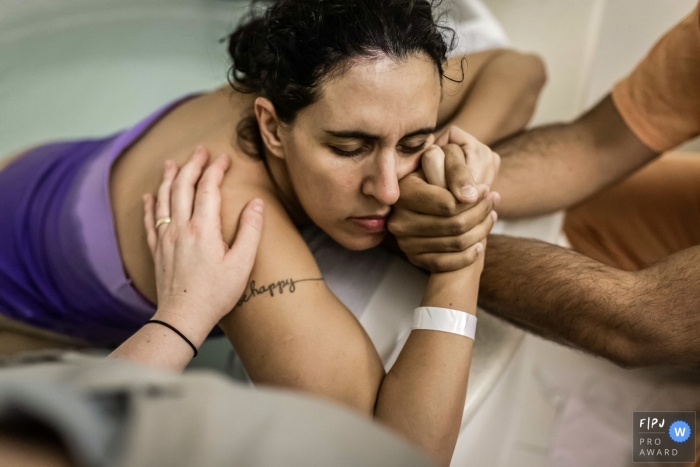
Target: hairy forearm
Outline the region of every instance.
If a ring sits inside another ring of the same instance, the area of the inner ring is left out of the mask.
[[[498,209],[499,215],[503,217],[517,217],[539,215],[556,211],[573,204],[591,194],[601,186],[595,181],[598,168],[594,160],[586,156],[596,150],[590,135],[575,125],[559,124],[532,129],[495,146],[495,150],[501,157],[500,170],[492,188],[502,196]],[[590,180],[590,183],[582,184],[572,183],[572,179]],[[589,163],[581,163],[588,158]]]
[[[654,157],[655,153],[642,144],[626,125],[608,96],[589,112],[572,123],[549,125],[533,129],[497,144],[494,149],[502,156],[500,170],[492,189],[500,193],[501,201],[498,211],[502,217],[519,217],[545,214],[568,207],[585,199],[604,187],[632,172]]]
[[[384,379],[379,394],[375,411],[375,418],[404,436],[428,452],[443,465],[449,464],[458,436],[465,401],[473,340],[463,336],[439,331],[416,330],[411,333],[395,364]],[[472,314],[476,313],[476,297],[483,256],[478,262],[465,269],[450,273],[432,274],[422,305],[457,309]]]
[[[538,241],[500,236],[490,236],[478,302],[482,307],[515,324],[548,338],[609,359],[624,366],[640,366],[661,363],[692,363],[700,358],[700,348],[697,337],[688,335],[688,329],[698,330],[700,319],[693,309],[699,297],[688,297],[689,291],[698,288],[694,286],[683,287],[668,279],[675,276],[661,265],[638,273],[617,270],[572,251]],[[671,303],[679,297],[685,297],[685,304]],[[670,326],[669,317],[676,314],[675,326]]]
[[[475,79],[461,105],[448,122],[467,131],[485,144],[489,144],[521,130],[527,125],[533,115],[540,92],[546,80],[546,74],[543,63],[538,57],[510,51],[504,51],[486,64]],[[468,62],[465,68],[468,73]]]

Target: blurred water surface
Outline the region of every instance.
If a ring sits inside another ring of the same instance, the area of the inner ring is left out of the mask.
[[[0,0],[0,159],[9,152],[38,143],[58,139],[107,135],[137,122],[161,105],[188,93],[210,89],[225,83],[229,64],[225,45],[218,40],[232,30],[247,9],[247,1],[182,0]]]

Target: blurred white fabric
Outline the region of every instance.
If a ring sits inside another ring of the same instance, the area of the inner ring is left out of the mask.
[[[437,10],[443,14],[447,25],[456,31],[456,48],[449,55],[454,56],[477,52],[489,49],[507,47],[510,43],[504,30],[491,11],[479,0],[443,0],[438,6]]]
[[[560,399],[561,411],[549,452],[548,465],[552,467],[581,467],[594,465],[602,467],[615,467],[632,466],[632,441],[633,434],[632,413],[636,411],[696,411],[700,409],[700,375],[696,372],[658,369],[627,371],[621,369],[589,375],[583,382],[570,386],[562,379],[551,382],[548,392]]]

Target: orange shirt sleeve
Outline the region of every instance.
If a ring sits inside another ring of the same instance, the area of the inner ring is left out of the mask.
[[[663,36],[631,74],[616,84],[612,92],[613,102],[627,125],[646,146],[655,151],[660,152],[670,149],[700,134],[700,3],[693,12]]]

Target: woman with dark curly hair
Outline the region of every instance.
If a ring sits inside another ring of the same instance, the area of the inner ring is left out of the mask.
[[[472,246],[460,254],[461,269],[431,276],[409,340],[388,375],[361,324],[325,285],[318,267],[298,229],[313,223],[346,249],[363,250],[377,246],[386,236],[387,218],[399,196],[399,180],[416,171],[425,153],[424,167],[428,181],[439,185],[446,161],[463,156],[458,142],[473,138],[454,127],[435,135],[447,122],[457,123],[489,141],[521,128],[529,118],[541,82],[522,72],[512,87],[491,88],[493,72],[506,63],[538,72],[539,62],[503,51],[475,54],[464,67],[461,58],[448,61],[452,32],[435,22],[431,1],[421,0],[279,0],[249,18],[230,36],[231,86],[176,101],[116,136],[95,140],[62,142],[30,149],[0,171],[0,212],[5,221],[0,227],[0,309],[5,327],[45,336],[65,344],[118,345],[152,318],[157,300],[154,268],[142,220],[142,193],[156,193],[165,165],[166,179],[195,151],[194,159],[183,166],[177,178],[187,187],[196,179],[210,152],[222,154],[212,162],[228,170],[222,180],[221,225],[226,242],[234,239],[240,214],[252,198],[265,200],[265,226],[250,281],[235,309],[218,323],[232,343],[254,382],[303,390],[348,405],[385,423],[447,463],[455,445],[465,397],[472,342],[476,299],[486,237],[495,219],[492,209],[498,196],[487,188],[456,194],[464,213],[480,220],[470,237]],[[190,218],[193,194],[179,188],[180,196],[155,207],[156,229],[167,229],[171,218]],[[197,328],[182,328],[176,312],[167,324],[186,336],[195,349],[203,342],[214,323],[204,322]],[[498,157],[489,152],[485,165],[493,178],[498,167]],[[41,346],[44,342],[18,339],[15,349]],[[486,103],[482,98],[490,93],[503,99]]]

